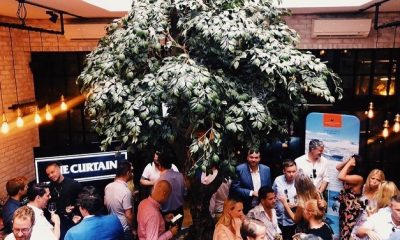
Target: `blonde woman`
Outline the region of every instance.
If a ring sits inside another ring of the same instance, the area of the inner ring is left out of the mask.
[[[279,195],[278,198],[284,206],[285,210],[288,215],[297,225],[296,232],[304,232],[304,223],[300,224],[303,218],[303,212],[305,204],[308,200],[315,199],[322,199],[321,193],[317,190],[311,179],[302,171],[300,170],[295,177],[295,186],[297,193],[297,205],[293,206],[288,203],[285,195]],[[292,210],[293,207],[297,207],[294,213]]]
[[[325,201],[321,199],[320,200],[312,199],[308,200],[305,204],[304,213],[304,218],[308,223],[308,229],[304,232],[307,234],[312,234],[316,236],[320,237],[325,240],[332,240],[333,238],[333,234],[332,230],[323,220],[325,213],[326,207],[327,205]]]
[[[224,203],[223,212],[218,222],[217,222],[213,237],[213,240],[241,240],[242,238],[240,232],[241,225],[244,218],[243,209],[243,204],[240,200],[232,199],[227,199]]]
[[[375,196],[377,204],[377,209],[376,211],[382,208],[388,207],[391,201],[392,197],[397,195],[399,192],[399,191],[395,183],[391,181],[383,181],[381,184],[381,185]]]
[[[366,238],[360,238],[356,236],[356,234],[361,225],[366,221],[368,217],[376,212],[377,208],[377,201],[376,196],[379,189],[382,181],[385,181],[385,175],[383,171],[378,169],[373,169],[369,174],[364,184],[362,198],[361,196],[360,200],[365,206],[364,210],[357,220],[355,225],[352,230],[351,237],[355,240],[368,239]]]

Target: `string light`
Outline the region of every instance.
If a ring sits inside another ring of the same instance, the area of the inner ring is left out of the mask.
[[[373,107],[374,109],[373,102],[370,102],[369,105],[368,111],[365,112],[365,113],[369,119],[372,119],[374,116]]]
[[[61,95],[61,102],[60,107],[62,111],[66,111],[68,109],[68,105],[65,103],[65,99],[63,95]]]
[[[54,118],[53,117],[50,111],[50,107],[47,103],[46,105],[46,110],[45,117],[46,121],[50,121]]]
[[[17,127],[21,128],[22,126],[23,128],[24,122],[24,121],[22,117],[22,114],[20,108],[18,108],[17,111],[17,118],[16,123]]]
[[[42,119],[39,113],[39,109],[37,106],[35,110],[34,121],[36,124],[40,124],[42,121]]]
[[[393,131],[396,133],[398,133],[400,130],[400,116],[398,113],[397,115],[396,113],[393,127]]]
[[[385,139],[386,138],[389,136],[389,131],[388,127],[389,129],[389,124],[388,120],[385,120],[383,126],[382,135]]]
[[[3,113],[2,116],[2,120],[1,131],[3,134],[7,134],[9,132],[9,128],[7,120],[5,113]]]

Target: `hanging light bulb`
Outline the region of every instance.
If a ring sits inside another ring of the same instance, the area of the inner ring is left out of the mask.
[[[382,136],[385,138],[387,138],[389,135],[389,131],[388,127],[389,129],[389,124],[388,120],[385,120],[383,126]]]
[[[46,105],[46,109],[45,118],[47,121],[51,121],[53,118],[52,114],[50,112],[50,107],[47,103]]]
[[[18,108],[17,111],[17,118],[16,123],[17,127],[21,128],[22,126],[23,128],[24,122],[24,121],[22,117],[22,114],[20,108]]]
[[[396,113],[393,127],[393,131],[396,133],[398,133],[400,130],[400,116],[398,113],[397,115]]]
[[[68,108],[68,106],[65,102],[64,96],[62,94],[61,96],[61,102],[60,107],[62,111],[66,111]]]
[[[39,108],[37,107],[36,106],[34,118],[34,122],[37,124],[40,124],[42,121],[41,117],[39,113]]]
[[[7,120],[5,113],[3,113],[2,118],[1,132],[4,134],[8,133],[9,132],[9,128]]]
[[[365,112],[365,113],[369,119],[372,119],[374,116],[373,107],[374,109],[373,104],[373,102],[370,102],[369,105],[368,111]]]

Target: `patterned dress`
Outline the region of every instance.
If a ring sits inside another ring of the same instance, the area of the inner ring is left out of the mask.
[[[355,194],[349,189],[347,190],[342,190],[339,195],[340,209],[339,207],[340,225],[340,240],[347,240],[350,238],[352,230],[356,223],[359,216],[364,210],[364,206],[359,199],[362,194]]]

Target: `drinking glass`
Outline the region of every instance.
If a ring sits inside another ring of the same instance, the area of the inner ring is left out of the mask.
[[[54,214],[56,212],[57,208],[56,207],[56,203],[54,202],[52,202],[48,204],[48,211],[52,214]]]

